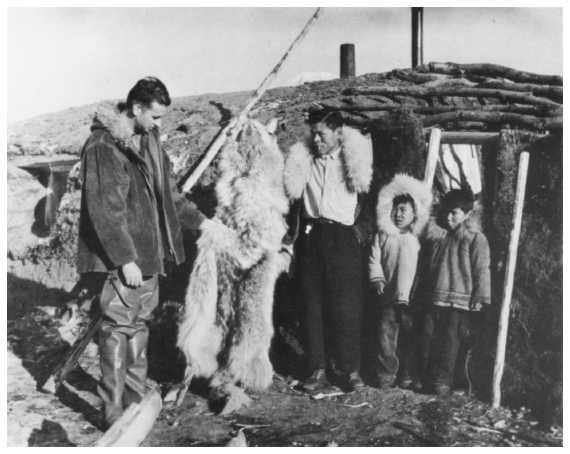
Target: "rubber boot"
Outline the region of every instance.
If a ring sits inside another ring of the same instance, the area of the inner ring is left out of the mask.
[[[138,320],[136,324],[136,330],[131,338],[128,339],[127,350],[127,356],[126,379],[122,402],[126,410],[131,403],[139,403],[145,395],[147,391],[147,372],[148,368],[147,351],[147,347],[149,335],[149,330],[144,321]]]
[[[101,378],[97,388],[98,393],[103,402],[103,415],[104,425],[108,428],[120,417],[123,412],[122,398],[125,385],[125,381],[127,361],[127,337],[123,332],[119,331],[115,327],[104,322],[99,331],[99,347],[101,371]]]

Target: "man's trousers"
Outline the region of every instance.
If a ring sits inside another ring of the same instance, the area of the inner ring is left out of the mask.
[[[301,287],[305,308],[305,317],[310,364],[311,370],[326,369],[325,350],[335,360],[335,364],[344,374],[358,371],[360,364],[360,337],[363,306],[362,267],[359,241],[353,227],[335,223],[318,223],[310,224],[310,231],[298,239],[303,242],[300,261]]]
[[[99,331],[99,346],[101,369],[101,379],[97,389],[104,405],[104,420],[110,426],[132,402],[140,402],[146,393],[146,385],[148,364],[146,355],[149,333],[146,323],[150,318],[152,311],[158,306],[158,276],[145,277],[142,286],[135,288],[126,287],[117,276],[109,275],[102,290],[100,301],[103,322]]]

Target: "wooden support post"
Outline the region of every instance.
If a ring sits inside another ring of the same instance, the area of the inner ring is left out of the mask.
[[[431,131],[430,136],[428,152],[424,179],[424,183],[429,190],[431,190],[436,169],[441,141],[441,130],[437,128],[433,128]]]
[[[340,79],[346,79],[351,77],[355,77],[355,48],[354,44],[342,44],[340,47]]]
[[[224,144],[228,135],[230,135],[233,128],[238,125],[240,117],[245,116],[250,112],[252,108],[265,92],[278,73],[282,65],[292,50],[301,42],[320,15],[321,8],[319,7],[278,63],[247,102],[241,112],[235,117],[230,122],[221,132],[218,137],[212,144],[195,170],[184,184],[182,190],[185,193],[189,192],[209,165]]]
[[[523,151],[520,155],[514,209],[513,220],[508,255],[499,323],[498,342],[496,352],[493,382],[493,391],[492,404],[494,408],[498,408],[500,405],[501,394],[500,385],[504,369],[507,335],[510,307],[513,288],[518,246],[519,242],[526,186],[527,174],[529,162],[529,152]]]
[[[153,387],[145,396],[140,403],[132,403],[122,415],[92,447],[138,447],[144,440],[152,427],[162,408],[162,403],[158,387]]]
[[[42,391],[55,394],[60,386],[66,379],[69,373],[74,369],[79,358],[101,325],[103,320],[101,315],[98,312],[83,332],[79,335],[63,362],[58,365],[52,374],[41,388]]]

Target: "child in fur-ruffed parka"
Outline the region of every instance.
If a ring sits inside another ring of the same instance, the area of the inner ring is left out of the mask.
[[[432,196],[421,181],[404,174],[397,174],[392,181],[380,191],[377,207],[377,223],[378,231],[375,235],[369,258],[370,285],[377,302],[379,314],[379,350],[378,355],[381,365],[379,376],[379,385],[383,388],[390,387],[395,381],[399,366],[399,361],[396,354],[400,324],[405,331],[411,331],[411,317],[406,309],[414,281],[420,248],[419,238],[429,219]]]
[[[430,222],[426,235],[426,243],[429,259],[429,273],[426,277],[426,290],[423,297],[429,304],[429,324],[433,326],[433,333],[429,348],[429,372],[432,389],[437,395],[449,392],[453,377],[458,350],[461,342],[461,334],[464,325],[468,324],[472,314],[490,305],[490,252],[487,240],[479,225],[473,195],[469,189],[454,189],[445,194],[441,201],[438,218]]]

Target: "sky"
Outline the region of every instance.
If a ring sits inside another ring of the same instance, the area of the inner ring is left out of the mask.
[[[138,79],[150,75],[158,77],[166,84],[172,97],[256,89],[280,59],[314,12],[316,8],[7,8],[7,121],[12,122],[106,99],[123,99]],[[424,62],[494,63],[536,73],[563,75],[563,31],[562,8],[424,8]],[[300,45],[289,57],[272,87],[287,85],[294,76],[305,71],[339,73],[339,48],[342,43],[354,43],[356,52],[356,75],[411,67],[411,8],[325,8],[322,15]]]

